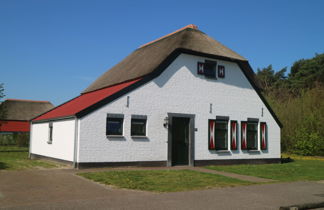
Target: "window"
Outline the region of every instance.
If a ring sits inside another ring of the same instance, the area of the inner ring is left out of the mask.
[[[206,60],[204,66],[204,73],[206,77],[212,78],[216,78],[216,63],[217,62],[213,61]]]
[[[228,121],[222,120],[217,120],[216,118],[215,131],[215,140],[216,150],[227,150],[228,148]]]
[[[250,118],[248,118],[248,121],[242,121],[241,124],[241,149],[244,150],[248,149],[249,150],[257,150],[258,148],[258,119]]]
[[[106,130],[106,135],[111,135],[122,136],[123,134],[123,126],[124,116],[121,114],[109,114],[107,115]]]
[[[223,117],[219,116],[221,117],[216,117],[216,120],[214,120],[210,119],[208,123],[209,127],[209,137],[208,135],[209,143],[209,150],[228,150],[228,117]]]
[[[246,136],[247,140],[247,149],[250,150],[257,150],[258,148],[257,142],[258,136],[258,123],[256,122],[247,122],[247,132]]]
[[[147,118],[146,116],[142,116],[132,115],[131,124],[131,136],[138,136],[145,137],[146,135],[146,128]]]
[[[50,144],[52,144],[53,138],[53,124],[51,121],[49,124],[49,135],[47,143]]]

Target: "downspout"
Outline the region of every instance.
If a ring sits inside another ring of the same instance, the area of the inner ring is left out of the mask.
[[[74,168],[78,168],[77,158],[78,148],[78,123],[79,120],[76,116],[75,118],[75,133],[74,138],[75,136],[74,143],[74,150],[73,165]]]
[[[32,121],[30,121],[30,131],[29,135],[30,133],[29,140],[29,156],[28,156],[30,160],[32,158],[31,155],[32,157],[31,153],[31,149],[32,145],[31,147],[32,143]]]

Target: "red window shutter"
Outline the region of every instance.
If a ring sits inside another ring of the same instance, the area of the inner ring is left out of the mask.
[[[241,148],[242,150],[246,150],[247,148],[247,122],[241,122]]]
[[[231,149],[233,150],[237,150],[237,121],[231,121]]]
[[[267,148],[267,124],[265,122],[261,122],[260,125],[260,136],[261,146],[261,150],[266,150]]]
[[[209,143],[209,150],[214,150],[215,148],[215,120],[209,120],[209,139],[208,137]]]

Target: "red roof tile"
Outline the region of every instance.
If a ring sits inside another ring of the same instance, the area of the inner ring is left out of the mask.
[[[0,121],[0,132],[29,132],[30,130],[30,123],[27,121],[9,121],[3,120],[5,121]]]
[[[96,103],[114,94],[131,85],[140,80],[141,79],[136,79],[134,80],[115,85],[91,92],[83,94],[53,109],[48,112],[41,115],[34,119],[32,120],[35,121],[44,120],[48,119],[59,118],[63,117],[72,116],[83,110]]]

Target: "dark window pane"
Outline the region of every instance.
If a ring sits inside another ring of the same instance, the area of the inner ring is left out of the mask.
[[[215,130],[215,140],[216,150],[227,150],[228,148],[228,122],[226,121],[216,121]]]
[[[247,127],[247,148],[250,149],[257,149],[257,125],[259,124],[255,123],[248,122]]]
[[[106,131],[106,135],[123,135],[123,118],[107,118],[107,124]]]
[[[146,119],[132,119],[131,122],[131,136],[146,136]]]
[[[212,61],[207,61],[206,59],[204,67],[204,73],[206,77],[215,78],[216,78],[216,62]]]

